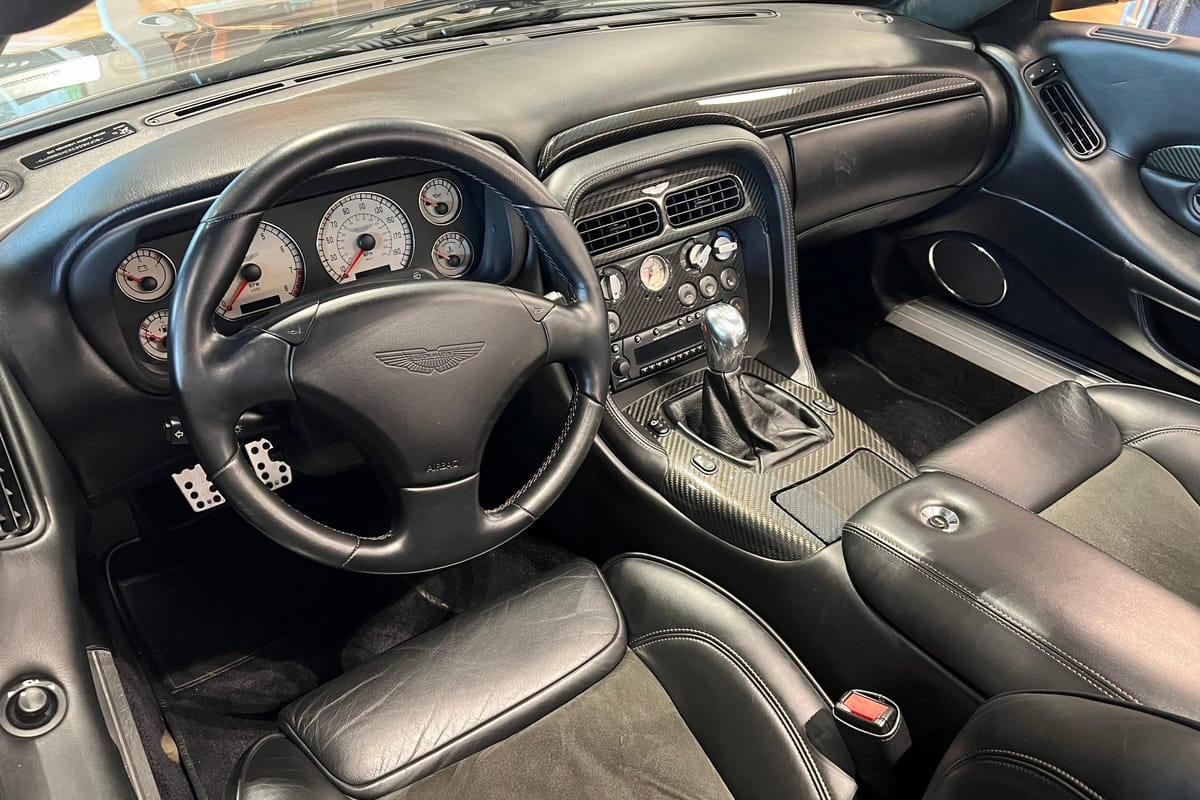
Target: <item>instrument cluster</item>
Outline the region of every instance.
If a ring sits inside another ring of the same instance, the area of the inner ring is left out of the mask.
[[[214,311],[222,327],[231,328],[303,295],[350,282],[378,279],[453,279],[468,275],[476,267],[484,227],[476,187],[454,173],[441,172],[386,181],[351,191],[329,193],[277,206],[266,213],[239,270]],[[195,231],[187,230],[144,241],[113,266],[113,294],[119,326],[135,356],[150,365],[165,363],[168,351],[169,307],[179,265]]]

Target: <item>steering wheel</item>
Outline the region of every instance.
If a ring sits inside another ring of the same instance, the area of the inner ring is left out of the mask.
[[[319,562],[356,571],[382,573],[416,572],[447,566],[487,552],[523,531],[558,498],[584,459],[598,429],[607,392],[608,344],[606,313],[590,257],[573,224],[544,186],[512,159],[471,135],[439,126],[408,121],[376,120],[348,123],[305,136],[273,151],[238,175],[213,203],[195,233],[180,268],[171,312],[170,370],[186,433],[215,486],[244,518],[277,543]],[[334,295],[302,297],[233,335],[223,335],[214,325],[214,310],[239,269],[264,213],[300,182],[340,165],[375,158],[412,159],[463,172],[510,201],[545,260],[566,283],[568,298],[560,301],[496,284],[444,280],[357,282]],[[243,453],[234,431],[239,415],[255,405],[285,401],[318,414],[359,447],[393,496],[392,521],[388,532],[373,538],[339,530],[312,520],[266,488]],[[539,367],[550,362],[565,365],[575,387],[564,427],[543,464],[513,496],[496,508],[482,509],[478,493],[480,464],[487,439],[502,410]]]

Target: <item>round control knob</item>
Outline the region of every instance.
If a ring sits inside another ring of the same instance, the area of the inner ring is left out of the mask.
[[[702,271],[708,265],[713,249],[710,245],[697,242],[692,244],[688,247],[686,257],[689,267],[697,271]]]
[[[0,715],[0,728],[12,735],[25,738],[41,735],[59,723],[64,715],[66,706],[66,695],[58,684],[43,679],[31,678],[11,686],[4,692],[3,711]]]
[[[683,283],[677,291],[677,296],[680,303],[686,307],[691,307],[697,302],[698,296],[696,286],[691,283]]]
[[[717,261],[724,262],[733,258],[739,247],[738,243],[731,233],[724,231],[720,231],[714,240],[712,246],[713,254]]]
[[[619,316],[616,312],[610,311],[607,314],[607,320],[608,330],[611,336],[616,334],[620,327],[621,321]]]
[[[735,290],[738,286],[740,282],[740,277],[737,271],[731,267],[726,267],[720,274],[719,278],[721,286],[730,291]]]
[[[45,689],[39,686],[32,686],[22,689],[17,696],[15,702],[16,715],[26,721],[33,721],[45,712],[51,701],[51,697]]]
[[[601,275],[600,282],[602,295],[606,302],[617,302],[623,297],[625,290],[625,282],[623,277],[620,272],[614,271],[608,271]]]
[[[611,369],[614,375],[619,378],[623,378],[628,377],[631,367],[630,361],[623,356],[619,356],[613,361]]]
[[[719,286],[716,278],[710,275],[704,275],[699,282],[699,289],[701,293],[705,298],[710,299],[714,298],[719,292]]]

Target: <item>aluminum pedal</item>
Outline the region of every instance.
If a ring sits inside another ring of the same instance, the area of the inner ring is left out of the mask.
[[[171,476],[185,500],[195,512],[201,512],[225,504],[225,498],[212,483],[203,467],[198,463]],[[292,471],[289,465],[271,454],[274,445],[267,439],[263,438],[243,445],[243,451],[256,475],[268,489],[275,491],[292,481]]]

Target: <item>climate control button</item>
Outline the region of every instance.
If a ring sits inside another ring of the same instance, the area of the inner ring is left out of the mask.
[[[699,282],[699,289],[701,293],[705,298],[710,299],[714,298],[719,292],[719,286],[716,278],[711,275],[704,275]]]
[[[737,271],[731,267],[727,267],[721,271],[719,278],[721,285],[727,290],[731,291],[736,289],[740,282],[740,277]]]
[[[713,254],[717,261],[724,262],[729,260],[734,257],[739,247],[738,243],[731,233],[721,230],[717,235],[712,244]]]
[[[677,296],[680,303],[686,307],[691,307],[697,302],[698,296],[696,286],[691,283],[684,283],[679,288],[677,292]]]
[[[603,273],[600,278],[601,292],[606,302],[617,302],[625,295],[625,281],[621,273],[615,270],[610,270]]]

